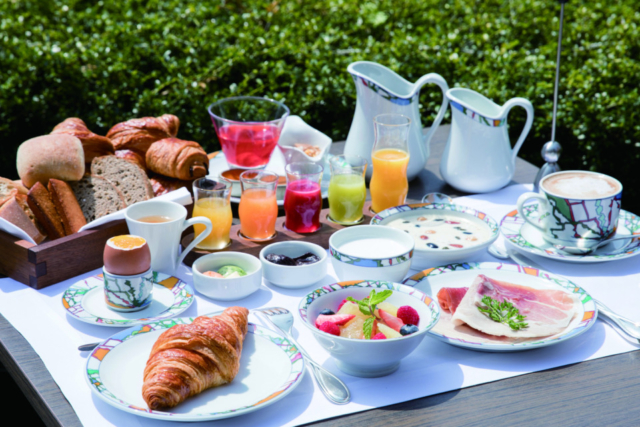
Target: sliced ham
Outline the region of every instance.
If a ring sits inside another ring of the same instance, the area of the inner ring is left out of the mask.
[[[452,318],[453,324],[458,325],[465,324],[479,331],[492,335],[519,338],[550,336],[563,331],[568,325],[577,312],[578,297],[561,290],[536,289],[529,287],[492,279],[479,274],[458,305]],[[520,314],[526,316],[527,327],[517,331],[512,329],[508,325],[491,320],[488,316],[478,310],[478,306],[483,306],[481,300],[483,296],[488,296],[500,302],[506,300],[519,309]]]
[[[454,314],[458,306],[469,288],[467,287],[462,287],[460,288],[443,288],[437,293],[438,302],[441,308]]]

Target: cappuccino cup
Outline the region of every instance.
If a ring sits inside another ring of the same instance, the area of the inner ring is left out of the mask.
[[[207,217],[195,217],[187,220],[187,210],[182,205],[169,201],[151,200],[133,204],[124,211],[129,233],[142,237],[147,241],[151,254],[151,270],[173,275],[182,262],[187,253],[191,250],[212,231],[212,223]],[[180,239],[182,232],[194,224],[203,224],[206,228],[204,232],[195,237],[192,243],[179,255]]]
[[[539,193],[529,192],[520,196],[517,202],[517,210],[525,221],[540,231],[545,240],[553,245],[563,246],[566,251],[580,254],[585,249],[590,249],[615,235],[621,204],[622,184],[616,179],[604,174],[586,171],[563,171],[548,175],[541,181]],[[532,207],[524,205],[531,199],[538,200],[538,217],[534,219],[527,216]]]

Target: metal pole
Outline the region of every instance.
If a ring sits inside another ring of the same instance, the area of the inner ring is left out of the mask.
[[[551,141],[555,141],[556,122],[557,112],[557,107],[559,84],[560,69],[561,55],[561,45],[563,30],[564,1],[562,4],[561,2],[560,21],[557,52],[555,84],[554,93],[553,117],[552,122],[552,128]]]

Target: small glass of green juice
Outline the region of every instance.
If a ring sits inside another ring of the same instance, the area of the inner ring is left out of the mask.
[[[330,208],[329,219],[337,223],[344,225],[360,224],[363,220],[363,209],[366,196],[365,178],[364,178],[367,165],[367,161],[362,157],[353,155],[342,155],[334,157],[330,160],[331,174],[331,178],[328,190],[329,208]]]

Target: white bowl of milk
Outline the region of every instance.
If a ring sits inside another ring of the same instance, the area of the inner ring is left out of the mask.
[[[413,268],[421,270],[445,264],[469,261],[483,253],[499,236],[498,225],[495,220],[485,213],[461,205],[438,203],[427,203],[425,204],[402,205],[390,208],[377,214],[371,221],[372,226],[382,226],[400,231],[411,237],[415,244],[415,251],[413,261]]]
[[[413,237],[402,231],[391,228],[366,225],[361,225],[342,229],[334,233],[330,238],[329,242],[332,265],[340,281],[359,280],[382,280],[394,282],[401,282],[410,268],[415,244]]]

